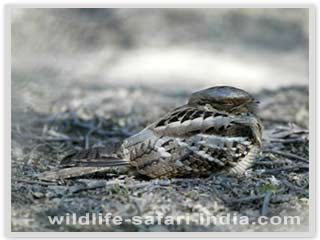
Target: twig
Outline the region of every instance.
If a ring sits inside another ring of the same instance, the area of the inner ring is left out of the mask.
[[[106,182],[95,182],[97,183],[85,186],[75,185],[77,186],[72,186],[69,190],[70,193],[72,194],[77,193],[81,191],[91,190],[99,188],[102,188],[106,186],[107,185]]]
[[[304,142],[307,140],[303,138],[293,138],[291,139],[270,139],[268,140],[272,143],[291,143]]]
[[[261,216],[267,216],[269,207],[268,207],[273,193],[271,192],[273,191],[268,191],[265,195],[261,211]]]
[[[308,163],[309,165],[309,161],[305,158],[291,153],[288,153],[276,150],[264,150],[267,152],[280,155],[285,157],[298,160],[302,162]]]
[[[81,137],[77,138],[73,138],[59,137],[60,138],[45,137],[34,136],[30,138],[37,140],[50,141],[54,142],[52,141],[61,142],[65,141],[76,142],[82,142],[83,140],[83,138]]]
[[[263,199],[265,195],[256,195],[254,196],[246,197],[238,199],[234,199],[230,200],[232,199],[226,200],[231,203],[236,203],[251,202],[257,200]]]
[[[25,179],[17,179],[13,178],[12,181],[21,182],[31,184],[36,184],[48,186],[51,185],[56,185],[56,183],[49,182],[37,181]]]
[[[289,160],[287,161],[259,161],[255,162],[255,165],[272,166],[277,165],[282,165],[289,164],[292,162]]]
[[[265,174],[277,173],[281,171],[292,170],[305,169],[309,169],[309,166],[307,165],[299,165],[295,166],[288,166],[272,169],[267,169],[260,173]]]

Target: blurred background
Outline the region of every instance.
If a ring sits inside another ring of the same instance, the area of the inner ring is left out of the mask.
[[[47,108],[49,102],[60,97],[62,93],[66,94],[76,87],[83,89],[99,89],[111,86],[136,87],[146,87],[166,91],[192,91],[220,84],[236,86],[254,92],[264,89],[274,89],[285,85],[308,85],[308,9],[15,9],[12,14],[12,84],[13,110],[19,110],[28,108],[42,110]]]

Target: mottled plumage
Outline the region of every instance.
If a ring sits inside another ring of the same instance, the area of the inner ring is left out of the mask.
[[[96,166],[106,167],[111,166],[130,165],[139,173],[154,178],[187,177],[207,176],[213,173],[224,171],[235,173],[243,173],[252,163],[261,146],[261,125],[255,113],[257,103],[249,93],[233,87],[222,86],[207,89],[194,93],[190,97],[188,103],[171,111],[161,118],[137,134],[126,139],[118,149],[112,154],[100,148],[87,150],[67,156],[62,160],[61,165],[66,167],[77,166],[89,167]]]

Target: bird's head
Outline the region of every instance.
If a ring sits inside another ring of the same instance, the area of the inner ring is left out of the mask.
[[[209,111],[215,111],[213,110],[224,111],[230,113],[248,113],[246,112],[254,113],[256,112],[258,101],[253,98],[250,94],[243,90],[234,87],[226,86],[218,86],[199,91],[192,94],[189,99],[188,105],[200,107],[205,109]]]

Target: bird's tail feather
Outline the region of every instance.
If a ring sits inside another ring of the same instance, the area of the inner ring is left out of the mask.
[[[86,149],[78,152],[72,153],[66,156],[61,160],[60,165],[63,167],[103,167],[120,166],[124,166],[129,165],[129,161],[122,159],[121,159],[116,156],[111,155],[110,153],[106,152],[104,148],[93,148],[89,149]]]

